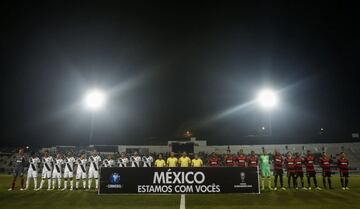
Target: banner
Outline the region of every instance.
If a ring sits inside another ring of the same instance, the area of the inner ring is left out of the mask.
[[[131,193],[142,194],[205,194],[228,193],[260,193],[259,185],[258,168],[223,167],[179,168],[158,168],[154,167],[142,168],[143,167],[134,168],[128,167],[124,168],[118,167],[101,168],[100,179],[99,194],[127,194]]]

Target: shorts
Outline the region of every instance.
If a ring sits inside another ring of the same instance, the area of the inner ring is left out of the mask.
[[[82,179],[86,179],[87,177],[87,176],[86,172],[84,172],[80,170],[81,171],[78,170],[76,174],[76,178],[77,180]]]
[[[52,174],[52,178],[55,179],[57,178],[58,179],[62,178],[61,172],[57,172],[55,169]]]
[[[296,176],[299,177],[303,178],[304,177],[304,173],[302,171],[300,172],[296,172]]]
[[[296,177],[296,173],[294,172],[287,172],[287,177]]]
[[[349,172],[347,171],[343,171],[340,170],[339,174],[340,172],[340,177],[349,177]]]
[[[270,172],[270,168],[268,167],[262,167],[261,170],[261,176],[264,177],[270,177],[271,176]]]
[[[29,169],[27,173],[27,178],[37,178],[38,174],[38,172],[31,169]]]
[[[306,174],[308,178],[311,177],[316,177],[316,172],[314,171],[307,171]]]
[[[323,177],[331,177],[331,171],[323,171],[322,174]]]
[[[97,179],[99,176],[99,171],[93,170],[95,169],[90,169],[89,171],[88,178],[93,178]]]
[[[64,173],[63,177],[66,179],[69,178],[73,178],[73,176],[74,176],[72,171],[70,171],[66,170]]]
[[[275,169],[274,171],[274,175],[283,175],[283,169]]]
[[[42,178],[44,179],[48,178],[46,179],[49,179],[51,178],[51,171],[45,170],[43,170],[42,173]]]
[[[16,177],[20,177],[18,176],[22,177],[24,174],[24,173],[23,169],[17,168],[16,167],[13,171],[13,176]]]

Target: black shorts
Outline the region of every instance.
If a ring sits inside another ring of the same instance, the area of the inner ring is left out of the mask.
[[[303,178],[304,177],[304,173],[302,171],[300,172],[296,172],[296,176],[299,177]]]
[[[283,175],[283,169],[275,169],[274,171],[274,175]]]
[[[24,174],[24,169],[16,168],[12,171],[14,172],[12,173],[14,177],[20,177],[18,176],[22,177]]]
[[[349,172],[347,171],[340,171],[340,177],[349,177]]]
[[[294,172],[288,172],[287,175],[287,177],[294,177],[295,178],[296,177],[296,173]]]
[[[314,171],[307,171],[306,175],[307,173],[307,177],[316,177],[316,172]]]
[[[323,177],[331,177],[331,171],[323,171],[322,173]]]

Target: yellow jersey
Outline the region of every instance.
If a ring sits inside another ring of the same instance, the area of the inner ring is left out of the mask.
[[[178,159],[175,157],[170,157],[167,159],[167,163],[168,167],[177,167],[177,165]]]
[[[157,167],[165,167],[166,165],[165,160],[163,159],[157,159],[154,164],[156,168]]]
[[[197,159],[192,159],[192,166],[195,167],[202,167],[203,163],[203,161],[199,158]]]
[[[179,160],[180,167],[189,167],[189,166],[191,163],[191,161],[189,157],[180,157]]]

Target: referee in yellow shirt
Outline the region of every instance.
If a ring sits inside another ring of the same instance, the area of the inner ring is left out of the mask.
[[[170,167],[177,167],[178,161],[178,160],[175,156],[173,152],[171,152],[170,155],[171,156],[167,158],[167,166]]]
[[[158,158],[155,162],[155,164],[154,162],[155,167],[166,167],[166,163],[164,159],[163,158],[162,154],[160,154],[159,153]]]
[[[194,159],[192,159],[192,164],[191,162],[192,167],[202,167],[203,166],[203,162],[198,156],[198,154],[195,154],[194,157]]]
[[[181,157],[179,159],[179,163],[180,167],[189,167],[191,163],[191,161],[189,157],[188,157],[186,152],[183,152]]]

